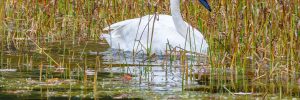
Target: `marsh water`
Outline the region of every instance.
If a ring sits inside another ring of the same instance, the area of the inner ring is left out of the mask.
[[[157,99],[243,99],[247,98],[254,99],[278,99],[282,98],[291,99],[298,99],[294,96],[287,96],[283,97],[276,94],[268,94],[268,97],[263,93],[251,93],[247,92],[231,93],[225,88],[221,91],[215,92],[211,92],[209,84],[205,82],[201,82],[195,76],[209,72],[208,64],[205,57],[201,58],[201,62],[194,60],[199,58],[187,57],[188,60],[184,61],[180,60],[181,57],[176,55],[171,57],[167,57],[155,55],[149,58],[142,55],[133,58],[131,54],[127,52],[118,52],[118,50],[111,50],[106,43],[97,41],[76,42],[68,41],[63,42],[41,43],[37,45],[28,41],[21,47],[15,43],[11,43],[2,46],[0,62],[0,99],[87,99],[150,99],[148,100]]]

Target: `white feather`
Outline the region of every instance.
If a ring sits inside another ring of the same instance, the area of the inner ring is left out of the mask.
[[[182,19],[180,12],[179,6],[180,0],[171,0],[171,12],[172,16],[168,15],[149,15],[139,18],[131,19],[123,21],[113,24],[103,29],[110,32],[107,34],[103,34],[101,37],[105,38],[111,47],[117,49],[122,49],[126,51],[139,51],[141,50],[145,52],[147,47],[149,50],[150,46],[152,52],[160,52],[164,53],[167,47],[171,46],[174,47],[179,47],[189,51],[201,53],[207,53],[208,45],[205,40],[203,36],[197,29],[193,28]],[[151,37],[153,33],[153,38]],[[151,41],[152,38],[152,43]]]

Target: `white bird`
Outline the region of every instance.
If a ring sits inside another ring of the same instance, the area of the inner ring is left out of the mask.
[[[125,51],[134,51],[136,52],[141,50],[145,52],[149,51],[157,53],[162,53],[163,55],[167,48],[171,48],[178,47],[185,50],[193,52],[201,53],[202,54],[206,54],[208,49],[208,45],[203,36],[198,30],[194,28],[186,22],[183,19],[180,12],[180,0],[170,0],[171,15],[156,14],[152,15],[147,15],[140,18],[131,19],[119,22],[111,25],[102,30],[107,31],[110,33],[100,35],[107,41],[111,48],[116,49],[122,49]],[[206,0],[199,0],[203,6],[211,12],[211,8]]]

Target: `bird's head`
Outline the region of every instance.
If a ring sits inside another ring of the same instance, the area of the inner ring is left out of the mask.
[[[211,11],[211,8],[208,2],[206,1],[208,0],[199,0],[199,1],[207,10]]]

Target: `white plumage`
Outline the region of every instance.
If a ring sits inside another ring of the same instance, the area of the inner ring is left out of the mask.
[[[113,24],[108,27],[104,28],[104,30],[109,32],[106,34],[102,34],[102,37],[106,39],[111,48],[118,49],[122,49],[125,51],[136,51],[136,52],[141,50],[145,52],[151,48],[151,52],[160,53],[165,53],[166,49],[172,47],[172,48],[177,47],[193,52],[202,53],[206,53],[208,49],[208,45],[203,36],[198,30],[192,27],[187,23],[183,19],[180,12],[180,0],[170,0],[171,12],[172,16],[159,14],[153,15],[149,15],[139,18],[131,19],[123,21]]]

